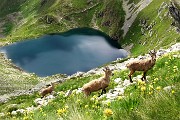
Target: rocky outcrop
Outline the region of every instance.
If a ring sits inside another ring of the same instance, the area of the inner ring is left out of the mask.
[[[180,9],[177,8],[174,3],[171,2],[169,6],[169,10],[170,14],[174,20],[173,21],[171,25],[173,25],[173,26],[177,27],[177,32],[179,32],[180,34]]]
[[[140,11],[141,11],[149,5],[152,1],[153,0],[141,0],[138,4],[134,4],[134,2],[130,4],[129,5],[129,0],[123,0],[123,8],[126,14],[125,17],[125,21],[123,26],[122,29],[124,32],[123,36],[124,38],[127,33],[129,29],[135,20]]]

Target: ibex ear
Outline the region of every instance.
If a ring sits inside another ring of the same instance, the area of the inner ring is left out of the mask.
[[[149,54],[152,54],[152,51],[150,49]]]
[[[106,66],[106,68],[105,66],[103,70],[104,72],[110,69]]]
[[[153,53],[156,53],[156,50],[154,48]]]

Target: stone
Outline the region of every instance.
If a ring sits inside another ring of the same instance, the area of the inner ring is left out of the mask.
[[[117,94],[118,92],[118,95],[123,95],[124,93],[124,88],[115,88],[115,92],[112,93]]]
[[[2,117],[6,115],[4,113],[0,113],[0,117]]]
[[[69,97],[72,93],[72,90],[68,90],[65,95],[65,97]]]
[[[54,99],[55,97],[53,95],[49,95],[44,99],[51,100],[49,99]]]
[[[116,94],[108,93],[106,97],[108,99],[112,100],[116,98],[117,98],[118,94]]]
[[[17,113],[23,114],[25,111],[24,109],[18,109],[17,111],[16,109]]]
[[[123,85],[124,86],[126,87],[130,85],[131,84],[130,80],[125,79]]]
[[[40,98],[38,98],[33,101],[36,103],[38,103],[36,102],[43,100]]]
[[[11,114],[12,115],[17,115],[17,112],[16,111],[12,111]]]
[[[167,92],[168,92],[172,90],[172,86],[167,86],[162,89]]]
[[[113,81],[118,84],[119,83],[123,80],[121,78],[117,78]]]

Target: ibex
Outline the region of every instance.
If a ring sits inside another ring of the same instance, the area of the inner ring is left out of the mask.
[[[151,57],[152,58],[141,60],[137,60],[127,64],[126,66],[130,71],[129,76],[128,74],[131,83],[133,82],[131,78],[131,75],[134,74],[135,71],[143,71],[143,75],[141,79],[146,81],[146,75],[147,71],[151,69],[155,64],[156,60],[156,51],[154,50],[152,51],[149,52],[149,53]]]
[[[101,77],[98,79],[93,80],[86,84],[82,87],[82,91],[84,92],[86,96],[88,96],[92,93],[90,92],[94,92],[102,89],[101,95],[102,95],[104,91],[106,94],[106,89],[108,86],[110,82],[110,76],[112,75],[112,71],[107,67],[104,67],[106,68],[102,70],[106,73],[105,74],[103,77]]]

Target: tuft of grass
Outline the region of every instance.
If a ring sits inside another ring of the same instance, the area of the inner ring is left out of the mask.
[[[86,83],[92,80],[101,77],[98,75],[90,75],[92,76],[82,77],[77,77],[69,79],[64,82],[56,87],[57,90],[60,91],[65,91],[70,89],[73,90],[81,87]]]

